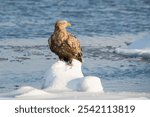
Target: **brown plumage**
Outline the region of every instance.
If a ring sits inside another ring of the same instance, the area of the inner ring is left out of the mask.
[[[72,33],[67,32],[66,28],[72,25],[69,22],[62,20],[58,21],[57,21],[55,25],[55,29],[53,33],[49,39],[48,38],[48,43],[51,51],[55,53],[57,56],[58,54],[59,59],[71,64],[72,63],[72,59],[75,59],[80,61],[81,63],[82,61],[82,50],[80,46],[80,43],[78,39],[76,39],[76,37],[71,34]]]

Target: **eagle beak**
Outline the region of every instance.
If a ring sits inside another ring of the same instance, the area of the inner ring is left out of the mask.
[[[71,25],[72,24],[68,22],[67,25],[67,27],[70,27]]]

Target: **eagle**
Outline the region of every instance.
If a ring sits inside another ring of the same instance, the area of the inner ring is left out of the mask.
[[[71,26],[72,25],[68,22],[64,20],[57,20],[55,24],[55,28],[53,33],[48,40],[49,47],[51,51],[55,53],[57,56],[58,54],[59,59],[62,61],[64,61],[69,64],[72,64],[72,60],[75,59],[81,62],[82,64],[82,48],[81,48],[79,40],[73,35],[72,34],[68,32],[66,28]]]

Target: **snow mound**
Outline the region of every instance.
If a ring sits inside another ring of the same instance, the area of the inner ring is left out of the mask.
[[[115,51],[116,53],[127,56],[132,57],[142,57],[148,59],[150,59],[150,40],[149,36],[145,36],[141,39],[139,39],[135,41],[130,45],[129,44],[128,48],[124,49],[125,48],[117,48]]]
[[[91,92],[103,92],[103,88],[101,82],[99,78],[94,76],[87,76],[85,77],[84,77],[82,81],[80,87],[81,85],[81,89],[82,91]]]
[[[51,89],[58,90],[65,90],[76,91],[93,92],[103,92],[103,88],[101,83],[100,78],[93,76],[88,76],[84,77],[81,68],[81,62],[77,61],[78,60],[73,60],[73,62],[71,66],[66,64],[65,62],[61,61],[59,61],[53,64],[47,72],[45,76],[43,86],[43,87],[41,88],[49,90],[47,89],[53,90]]]
[[[1,99],[3,96],[3,99],[49,99],[51,96],[51,98],[56,97],[56,95],[45,91],[40,89],[35,88],[30,86],[23,86],[25,87],[21,87],[20,89],[7,93],[1,94],[0,97]]]
[[[33,98],[34,100],[35,97],[39,97],[37,98],[40,99],[39,96],[41,95],[42,100],[43,99],[47,97],[50,97],[51,95],[51,94],[42,90],[27,86],[28,87],[23,87],[20,89],[18,89],[22,91],[21,92],[20,94],[15,96],[15,98],[19,98],[22,99],[20,98],[27,99],[32,99]]]

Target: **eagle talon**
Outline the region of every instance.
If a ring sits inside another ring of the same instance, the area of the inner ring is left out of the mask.
[[[73,66],[72,61],[73,60],[69,60],[67,63],[69,64],[67,65]]]

